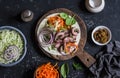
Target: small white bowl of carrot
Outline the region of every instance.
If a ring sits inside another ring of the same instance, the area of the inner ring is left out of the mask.
[[[34,74],[34,78],[60,78],[59,72],[58,69],[57,64],[53,65],[49,62],[40,66],[36,69]]]

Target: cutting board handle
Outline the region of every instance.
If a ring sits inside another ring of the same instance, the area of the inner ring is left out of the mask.
[[[92,64],[94,64],[96,60],[95,59],[94,57],[93,57],[85,51],[83,49],[83,52],[81,48],[81,52],[79,49],[79,52],[75,53],[78,54],[76,56],[80,59],[82,63],[84,63],[85,66],[89,68]]]

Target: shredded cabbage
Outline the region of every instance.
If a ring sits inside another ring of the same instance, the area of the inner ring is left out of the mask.
[[[5,30],[0,30],[0,63],[2,63],[6,64],[11,62],[16,61],[19,59],[20,55],[22,55],[23,51],[23,41],[19,33],[15,31],[11,30],[3,29]],[[4,52],[7,48],[8,47],[11,45],[14,45],[18,47],[19,51],[19,54],[17,58],[13,60],[8,61],[4,59],[3,54],[4,56]]]

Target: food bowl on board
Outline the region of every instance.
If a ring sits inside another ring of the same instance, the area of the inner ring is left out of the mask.
[[[92,39],[94,43],[101,46],[105,45],[109,43],[112,37],[112,36],[111,32],[109,28],[105,26],[99,26],[95,28],[92,32]]]
[[[26,54],[27,49],[26,47],[26,43],[27,45],[26,39],[23,33],[18,29],[14,27],[10,26],[1,26],[0,29],[0,66],[7,67],[13,66],[17,64],[22,61]]]

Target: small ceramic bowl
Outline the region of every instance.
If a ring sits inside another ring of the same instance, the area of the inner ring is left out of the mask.
[[[105,1],[103,0],[86,0],[85,5],[88,10],[89,11],[93,13],[98,13],[102,11],[104,9],[105,5]]]
[[[38,68],[42,66],[41,64],[40,66],[39,66],[36,68],[34,73],[33,78],[36,78],[36,72]],[[62,77],[59,70],[57,70],[59,74],[60,75],[56,78],[62,78]],[[44,65],[44,64],[43,63],[43,65]]]
[[[15,65],[22,61],[26,54],[27,49],[26,46],[27,42],[25,37],[23,33],[18,29],[14,27],[10,26],[2,26],[1,25],[0,30],[8,29],[9,30],[13,30],[19,33],[20,35],[23,40],[24,44],[23,49],[23,53],[19,58],[17,61],[10,63],[6,64],[0,63],[0,66],[6,67],[10,67]]]
[[[105,45],[109,43],[112,37],[112,36],[111,32],[109,28],[105,26],[99,26],[95,28],[94,28],[92,32],[92,36],[91,34],[93,42],[96,44],[101,46]],[[94,35],[95,32],[99,30],[100,29],[106,29],[108,34],[108,38],[109,37],[107,41],[108,42],[102,43],[101,43],[95,40]]]

